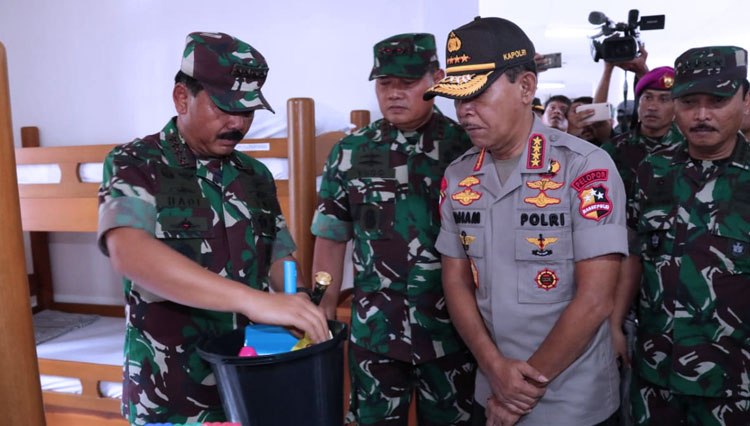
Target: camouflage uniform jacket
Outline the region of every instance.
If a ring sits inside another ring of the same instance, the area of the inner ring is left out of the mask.
[[[746,295],[750,287],[750,145],[739,135],[738,142],[730,158],[714,162],[694,160],[689,157],[686,142],[672,149],[659,151],[645,160],[638,170],[636,195],[629,210],[628,225],[638,231],[639,244],[630,250],[641,255],[643,267],[643,278],[638,306],[639,320],[634,368],[644,379],[679,394],[718,397],[749,398],[750,392],[750,300]]]
[[[319,205],[312,224],[312,234],[337,241],[354,240],[353,262],[356,269],[352,307],[352,342],[374,352],[404,361],[418,363],[429,361],[465,348],[449,319],[442,289],[440,256],[434,246],[440,227],[438,207],[441,177],[448,163],[472,146],[469,138],[458,125],[435,109],[429,122],[416,131],[404,132],[382,119],[341,140],[331,151],[324,172],[319,198]]]
[[[612,158],[623,181],[626,193],[629,197],[632,196],[632,191],[638,166],[646,157],[656,151],[684,141],[684,137],[674,122],[673,122],[665,135],[658,139],[653,138],[643,135],[640,131],[640,125],[635,129],[623,134],[618,135],[611,140],[603,144],[601,148],[608,152]]]
[[[113,228],[125,226],[140,229],[214,273],[246,284],[256,289],[267,290],[270,263],[291,253],[295,247],[280,210],[272,177],[262,163],[236,151],[225,158],[196,158],[179,134],[173,118],[159,133],[115,148],[105,159],[103,182],[99,191],[99,247],[107,255],[104,233]],[[225,332],[247,323],[247,319],[237,314],[196,309],[164,300],[125,277],[124,288],[127,307],[123,401],[123,413],[132,423],[216,421],[224,420],[211,367],[201,360],[194,348],[201,338]]]

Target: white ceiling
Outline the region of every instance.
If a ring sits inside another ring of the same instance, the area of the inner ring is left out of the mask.
[[[479,0],[479,11],[482,16],[498,16],[511,20],[520,26],[534,42],[537,52],[544,53],[562,52],[562,69],[553,69],[540,74],[539,83],[562,83],[566,87],[559,89],[538,89],[538,96],[543,100],[554,94],[564,94],[571,97],[592,95],[601,77],[604,62],[594,63],[590,53],[590,41],[585,34],[595,35],[597,27],[588,23],[588,13],[595,10],[602,12],[615,22],[626,22],[629,9],[638,9],[641,15],[666,15],[665,30],[643,31],[640,37],[648,52],[647,65],[651,68],[667,65],[672,66],[676,57],[689,48],[709,45],[730,44],[750,49],[750,1],[738,0],[713,0],[709,2],[682,0],[640,1],[594,1],[574,0],[570,1],[540,0],[521,1]],[[616,69],[610,89],[610,101],[619,102],[623,96],[623,70]],[[580,32],[578,36],[554,36],[561,31]],[[632,86],[628,98],[632,100]],[[632,84],[632,72],[628,78]]]

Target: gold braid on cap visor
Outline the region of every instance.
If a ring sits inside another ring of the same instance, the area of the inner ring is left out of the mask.
[[[448,76],[428,90],[429,92],[451,96],[469,96],[477,92],[487,83],[489,75],[494,71],[491,71],[485,74],[466,74],[455,76]]]

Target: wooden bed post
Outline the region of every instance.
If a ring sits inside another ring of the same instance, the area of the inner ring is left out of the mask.
[[[292,217],[288,219],[291,225],[290,231],[297,246],[296,257],[305,281],[310,284],[314,241],[310,228],[317,199],[315,184],[315,125],[314,102],[311,98],[292,98],[287,101],[288,129],[288,139],[289,143],[288,152],[290,169],[295,171],[289,175],[289,210]]]
[[[31,231],[29,235],[32,264],[34,272],[34,276],[38,285],[37,292],[37,306],[34,312],[53,308],[53,292],[51,268],[48,239],[48,232],[39,232]],[[40,147],[39,131],[38,127],[21,127],[21,140],[23,148]]]
[[[370,110],[353,110],[350,114],[350,122],[355,125],[354,131],[358,130],[366,126],[370,123]]]
[[[0,201],[0,235],[4,236],[0,249],[0,324],[0,402],[4,408],[2,414],[4,423],[18,425],[43,426],[45,422],[34,338],[25,261],[25,255],[21,227],[20,207],[15,166],[15,149],[13,141],[6,53],[4,45],[0,42]]]

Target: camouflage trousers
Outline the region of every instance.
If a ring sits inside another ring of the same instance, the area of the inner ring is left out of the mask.
[[[348,355],[351,386],[349,413],[346,420],[347,424],[355,421],[357,425],[406,426],[408,421],[408,411],[413,391],[416,390],[418,425],[423,426],[454,425],[470,426],[473,399],[476,364],[468,350],[458,352],[421,364],[414,364],[389,358],[369,351],[350,342]]]
[[[750,399],[730,398],[717,398],[675,394],[669,390],[653,384],[641,378],[638,374],[634,373],[632,378],[631,397],[633,414],[636,424],[640,426],[682,425],[691,426],[745,426],[750,425]]]

